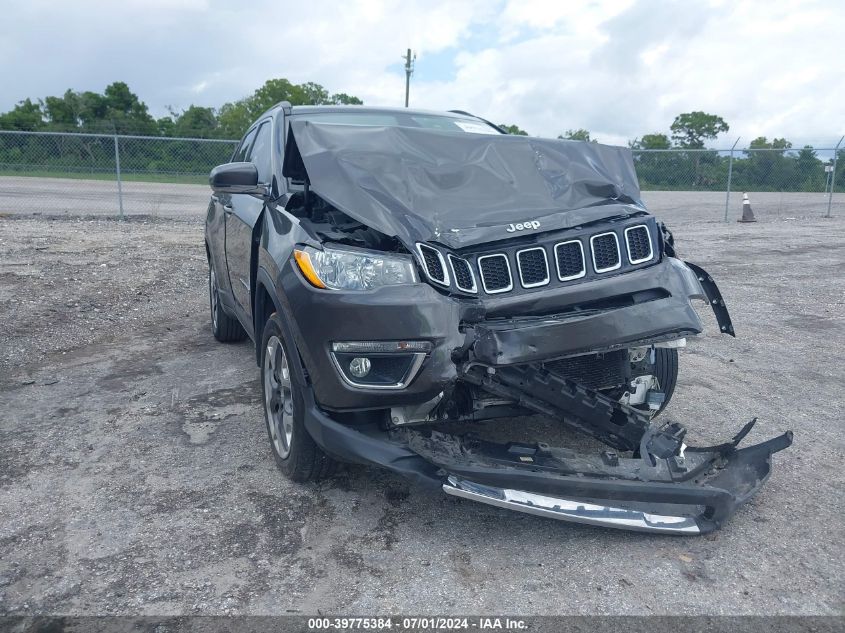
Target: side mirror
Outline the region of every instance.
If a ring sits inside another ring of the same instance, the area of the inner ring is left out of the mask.
[[[258,182],[258,172],[256,166],[250,162],[235,162],[220,165],[212,169],[209,178],[209,183],[213,191],[221,193],[235,194],[237,193],[267,196],[267,186]]]

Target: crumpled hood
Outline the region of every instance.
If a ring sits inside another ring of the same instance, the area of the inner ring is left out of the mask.
[[[295,143],[288,142],[284,165],[284,176],[300,179],[307,177],[312,190],[344,213],[381,232],[398,238],[411,249],[416,241],[436,242],[457,249],[516,236],[507,230],[511,224],[537,221],[521,234],[567,228],[608,217],[644,212],[631,153],[629,149],[588,142],[554,140],[512,135],[487,135],[402,127],[380,127],[319,123],[293,118],[290,124]]]

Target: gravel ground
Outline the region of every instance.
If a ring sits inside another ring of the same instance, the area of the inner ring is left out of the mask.
[[[842,614],[843,607],[843,437],[845,314],[843,220],[763,212],[757,225],[692,222],[679,215],[673,225],[682,255],[706,267],[719,282],[734,318],[738,339],[717,335],[712,315],[702,312],[710,331],[682,352],[680,384],[666,415],[689,424],[694,441],[721,441],[754,415],[761,418],[749,441],[760,441],[792,427],[796,445],[775,457],[774,474],[761,493],[716,534],[695,538],[661,537],[585,527],[511,513],[415,488],[400,478],[375,469],[351,467],[323,484],[292,485],[275,470],[263,424],[257,370],[249,344],[220,345],[210,336],[201,222],[140,218],[123,224],[104,219],[0,217],[0,546],[0,614],[147,614],[424,613],[505,611],[516,614]],[[565,443],[569,437],[542,419],[535,423]]]

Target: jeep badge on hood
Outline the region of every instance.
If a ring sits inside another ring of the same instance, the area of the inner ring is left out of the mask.
[[[507,232],[512,233],[516,231],[526,230],[530,228],[539,229],[541,225],[540,222],[535,220],[536,221],[529,221],[521,223],[510,223],[506,229]]]

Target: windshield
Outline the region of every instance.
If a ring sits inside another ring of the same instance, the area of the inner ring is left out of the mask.
[[[294,117],[322,123],[369,126],[410,127],[479,134],[500,134],[501,132],[492,126],[478,119],[446,116],[431,114],[384,112],[322,112],[318,113],[295,114]]]

